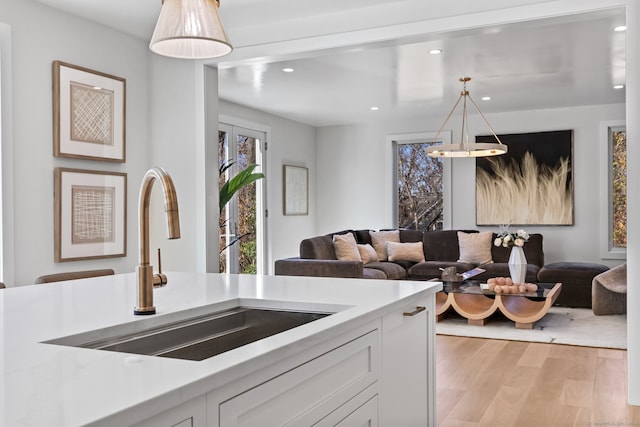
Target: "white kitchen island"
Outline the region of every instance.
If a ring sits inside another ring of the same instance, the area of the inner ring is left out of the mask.
[[[0,427],[97,426],[212,426],[345,425],[418,426],[435,425],[434,337],[435,315],[434,294],[442,288],[440,282],[423,282],[271,276],[255,276],[168,272],[168,286],[154,290],[157,315],[134,316],[137,285],[134,273],[42,285],[25,286],[0,290]],[[57,338],[124,325],[133,331],[145,324],[160,324],[188,315],[220,311],[235,305],[277,309],[331,312],[335,314],[201,361],[182,360],[42,343]]]

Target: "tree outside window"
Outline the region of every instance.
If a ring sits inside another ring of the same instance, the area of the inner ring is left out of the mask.
[[[626,226],[627,212],[627,187],[626,168],[627,164],[626,157],[626,130],[622,128],[612,128],[610,135],[611,157],[611,214],[611,241],[613,248],[627,248],[627,230]]]
[[[425,150],[431,144],[423,143],[397,143],[396,154],[397,161],[396,168],[397,215],[398,227],[426,231],[443,229],[443,220],[444,197],[443,190],[443,159],[428,157]]]

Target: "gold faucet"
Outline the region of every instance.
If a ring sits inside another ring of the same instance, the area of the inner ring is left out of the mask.
[[[159,167],[154,167],[146,172],[140,188],[138,209],[139,213],[139,264],[136,268],[138,291],[137,299],[138,303],[134,310],[135,315],[146,315],[155,314],[156,310],[153,304],[153,288],[165,286],[168,278],[160,270],[158,274],[153,274],[153,268],[149,262],[150,257],[149,242],[149,210],[151,191],[154,181],[158,180],[162,185],[168,230],[168,239],[175,239],[180,238],[180,229],[177,196],[172,179],[165,170]]]

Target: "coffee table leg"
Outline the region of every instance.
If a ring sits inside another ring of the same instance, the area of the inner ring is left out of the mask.
[[[539,320],[547,314],[549,309],[557,298],[561,289],[561,283],[555,284],[543,301],[534,301],[522,296],[500,294],[496,296],[496,300],[499,310],[508,318],[516,323],[516,328],[521,329],[532,329],[535,322]]]
[[[518,329],[533,329],[533,323],[525,323],[515,322],[515,327]]]

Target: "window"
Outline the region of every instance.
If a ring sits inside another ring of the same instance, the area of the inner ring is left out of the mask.
[[[603,122],[601,126],[601,145],[607,150],[602,156],[605,163],[602,168],[606,178],[601,181],[605,184],[601,190],[603,200],[608,200],[601,212],[602,246],[602,257],[612,259],[622,259],[626,258],[627,236],[626,224],[627,208],[626,151],[626,129],[623,121],[614,121],[610,122]]]
[[[443,229],[449,225],[449,208],[450,200],[448,188],[450,180],[448,175],[449,167],[448,159],[429,157],[424,150],[433,143],[434,134],[414,135],[399,136],[393,139],[394,155],[394,180],[395,220],[397,228],[405,228],[426,231]],[[450,133],[445,134],[442,139],[450,139]],[[416,139],[418,135],[424,137]]]

